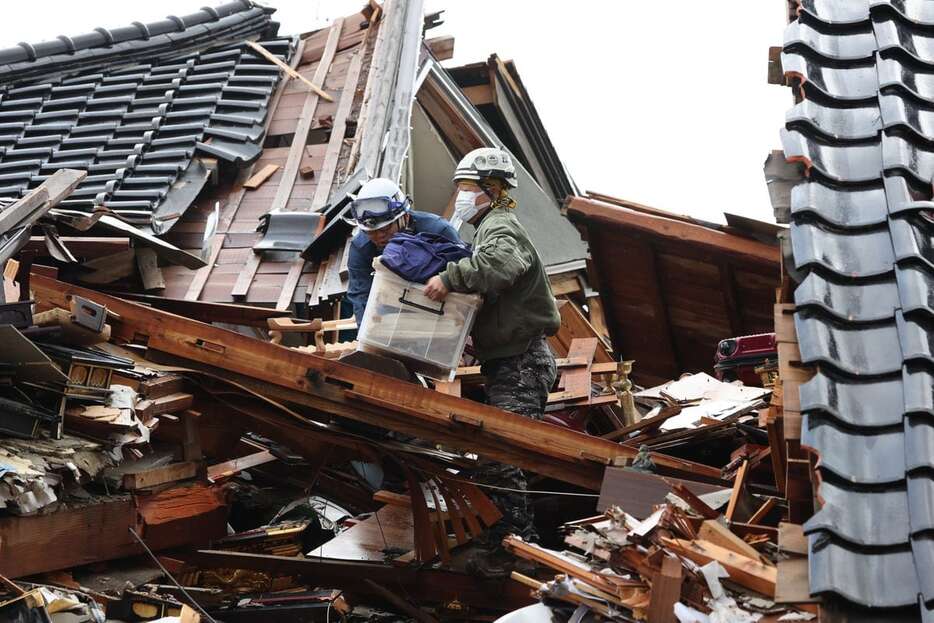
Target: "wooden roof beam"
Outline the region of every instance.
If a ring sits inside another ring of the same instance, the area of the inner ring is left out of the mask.
[[[646,213],[588,198],[576,196],[571,198],[568,203],[568,214],[571,219],[582,224],[608,224],[638,232],[646,233],[659,238],[699,246],[709,250],[761,264],[773,264],[778,267],[780,253],[778,245],[770,245],[755,240],[677,219],[675,215],[669,217]]]

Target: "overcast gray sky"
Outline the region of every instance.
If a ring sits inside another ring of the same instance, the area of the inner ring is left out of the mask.
[[[715,5],[691,0],[648,2],[629,0],[576,0],[569,2],[534,2],[523,0],[425,0],[428,11],[445,9],[445,24],[428,35],[454,34],[455,56],[447,65],[481,61],[494,52],[514,61],[559,154],[580,187],[717,222],[724,210],[771,222],[772,217],[761,166],[769,150],[779,147],[778,130],[792,101],[789,89],[766,83],[768,46],[781,44],[786,1],[724,0]],[[0,21],[0,47],[86,32],[98,26],[111,27],[189,13],[220,0],[163,0],[157,3],[98,0],[82,2],[34,0],[4,6],[6,20]],[[363,0],[269,0],[285,34],[312,30],[362,7]]]

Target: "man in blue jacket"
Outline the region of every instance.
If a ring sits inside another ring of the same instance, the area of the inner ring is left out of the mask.
[[[446,220],[431,213],[411,210],[411,201],[392,180],[381,178],[374,178],[364,184],[353,200],[348,221],[361,230],[351,241],[347,263],[349,276],[347,299],[351,302],[358,325],[362,321],[373,279],[373,261],[382,251],[394,234],[403,231],[414,233],[430,233],[437,234],[454,242],[461,242],[457,232]]]

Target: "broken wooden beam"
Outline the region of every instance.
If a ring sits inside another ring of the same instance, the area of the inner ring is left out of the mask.
[[[207,474],[208,480],[212,482],[235,475],[246,469],[267,463],[277,459],[268,449],[252,454],[209,466],[207,470]]]
[[[135,490],[146,489],[169,483],[193,478],[197,475],[199,464],[194,462],[179,462],[140,471],[124,473],[122,483],[122,487],[127,490]]]
[[[106,306],[121,317],[113,322],[114,338],[148,346],[147,357],[181,358],[188,367],[207,366],[215,373],[255,389],[264,396],[287,394],[290,400],[335,415],[399,430],[417,431],[420,437],[467,450],[594,490],[599,489],[605,466],[629,462],[638,455],[638,449],[523,417],[483,404],[438,392],[354,366],[277,345],[32,273],[32,288],[39,302],[62,305],[67,295],[78,295]],[[663,474],[718,478],[720,470],[653,451],[649,456]],[[475,421],[480,424],[466,433],[460,421]]]
[[[701,539],[690,541],[679,539],[663,538],[662,543],[676,553],[683,555],[697,563],[703,565],[715,560],[721,564],[729,574],[731,581],[769,597],[774,597],[777,577],[777,571],[775,567],[736,553],[730,550]]]

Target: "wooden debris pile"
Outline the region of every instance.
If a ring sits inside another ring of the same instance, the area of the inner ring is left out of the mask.
[[[806,607],[776,603],[777,563],[784,558],[768,531],[758,533],[742,528],[734,531],[721,513],[696,496],[669,494],[670,501],[658,506],[647,518],[640,520],[613,505],[599,516],[564,524],[564,551],[555,551],[508,536],[503,545],[516,556],[539,565],[534,577],[513,571],[513,579],[531,588],[545,603],[585,609],[610,620],[623,621],[754,621],[809,620],[815,617]],[[718,494],[708,494],[705,499],[716,499]]]

